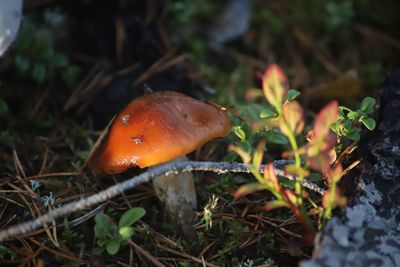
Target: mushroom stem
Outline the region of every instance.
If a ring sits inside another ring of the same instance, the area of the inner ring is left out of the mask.
[[[33,220],[16,225],[4,230],[0,231],[0,242],[12,238],[29,233],[41,227],[45,224],[50,223],[57,218],[65,216],[69,214],[104,202],[115,197],[123,192],[133,188],[139,185],[150,181],[156,177],[162,175],[172,175],[180,172],[203,171],[207,171],[222,174],[230,172],[237,173],[251,173],[250,169],[244,163],[230,162],[197,162],[189,161],[187,162],[175,162],[164,164],[120,183],[114,185],[104,190],[85,198],[65,204],[61,207],[52,210],[45,214],[40,216]],[[293,163],[291,160],[279,160],[273,162],[274,168],[276,174],[291,179],[296,179],[296,177],[284,175],[283,169],[285,165]],[[306,180],[302,181],[303,186],[323,195],[325,190]],[[265,165],[260,165],[260,174],[264,171]]]
[[[154,189],[157,196],[165,207],[165,209],[171,223],[174,224],[178,231],[186,237],[191,238],[195,236],[195,231],[193,225],[195,217],[195,210],[197,206],[197,200],[194,181],[193,180],[193,176],[191,172],[186,172],[184,173],[179,173],[168,175],[161,175],[154,178],[152,182],[153,182]],[[188,162],[188,158],[184,156],[170,161],[170,163],[177,162]],[[155,166],[149,169],[157,168]]]

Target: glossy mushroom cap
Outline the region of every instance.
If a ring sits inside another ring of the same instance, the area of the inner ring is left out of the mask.
[[[150,94],[134,99],[116,118],[111,126],[107,135],[94,154],[90,161],[90,165],[95,173],[104,173],[109,174],[122,172],[133,166],[138,166],[142,168],[151,166],[168,161],[191,152],[203,144],[214,138],[226,136],[232,127],[225,111],[216,106],[208,104],[176,92],[165,91]]]

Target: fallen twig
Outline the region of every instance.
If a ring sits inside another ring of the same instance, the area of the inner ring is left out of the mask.
[[[187,162],[173,162],[164,164],[143,173],[130,179],[114,185],[104,190],[83,199],[66,204],[61,207],[50,211],[46,214],[40,216],[33,220],[16,225],[0,232],[0,242],[14,237],[28,233],[41,227],[45,224],[51,222],[55,219],[106,201],[118,195],[127,190],[131,189],[140,184],[151,181],[155,177],[162,175],[169,175],[181,172],[202,171],[207,171],[222,174],[230,172],[237,173],[251,173],[247,165],[242,163],[220,162],[201,162],[189,161]],[[292,176],[285,176],[282,170],[285,165],[293,162],[286,160],[280,160],[273,163],[276,174],[292,180],[296,178]],[[303,186],[324,195],[325,190],[308,181],[303,181]],[[262,173],[265,166],[261,164],[260,171]]]

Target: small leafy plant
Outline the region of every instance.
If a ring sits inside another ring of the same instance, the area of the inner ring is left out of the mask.
[[[366,97],[362,101],[359,109],[354,111],[347,107],[341,106],[339,108],[339,118],[337,122],[332,125],[332,130],[340,137],[344,136],[353,141],[359,141],[360,137],[360,124],[363,124],[367,129],[372,130],[375,128],[376,124],[375,120],[369,117],[372,112],[376,102],[374,98]]]
[[[146,212],[143,208],[136,207],[128,210],[122,215],[119,221],[118,225],[107,215],[104,213],[100,213],[96,215],[95,220],[96,223],[94,227],[94,230],[96,241],[97,248],[96,246],[93,251],[96,254],[101,254],[106,250],[108,254],[113,255],[119,252],[120,246],[124,244],[131,238],[134,233],[134,229],[131,225],[133,224],[144,216]]]
[[[36,24],[32,20],[25,18],[22,22],[18,36],[14,46],[14,63],[16,67],[17,73],[23,77],[31,79],[40,84],[50,81],[55,78],[57,73],[62,73],[63,80],[70,86],[72,86],[80,72],[80,67],[70,64],[69,59],[66,55],[55,51],[53,40],[49,32],[43,29],[39,30]]]
[[[17,255],[15,252],[8,248],[3,245],[0,245],[0,259],[9,259],[13,260],[14,259],[18,256]]]
[[[231,146],[230,149],[240,155],[242,159],[250,168],[257,181],[240,187],[235,193],[235,198],[260,190],[267,190],[273,195],[273,199],[264,205],[267,210],[283,207],[289,208],[310,233],[315,231],[315,226],[319,228],[329,219],[334,208],[346,205],[346,200],[341,194],[337,185],[343,175],[343,169],[340,162],[336,162],[336,154],[335,147],[339,136],[356,137],[350,131],[359,133],[360,129],[357,123],[361,123],[371,130],[375,127],[375,121],[367,116],[372,112],[375,101],[371,98],[364,99],[359,110],[355,111],[339,106],[337,101],[333,101],[327,104],[315,117],[313,127],[304,135],[306,124],[301,105],[295,100],[299,93],[295,90],[289,90],[287,77],[278,65],[271,65],[265,72],[262,77],[263,94],[270,105],[269,115],[253,123],[252,129],[255,133],[249,134],[260,139],[255,149],[247,148],[252,146],[249,142],[245,147],[247,133],[242,130],[242,126],[234,128],[234,132],[240,139],[239,146]],[[295,177],[294,182],[288,187],[284,186],[274,171],[272,163],[267,163],[262,176],[258,171],[261,165],[268,140],[277,141],[278,137],[288,149],[282,153],[283,157],[293,161],[285,167],[285,174]],[[317,173],[322,177],[327,188],[323,194],[322,199],[313,199],[312,195],[305,191],[302,184],[305,179],[313,179]],[[316,226],[313,222],[311,216],[317,216]],[[312,207],[315,211],[311,214],[306,207]],[[317,203],[323,203],[320,208]],[[271,140],[271,133],[275,136]]]

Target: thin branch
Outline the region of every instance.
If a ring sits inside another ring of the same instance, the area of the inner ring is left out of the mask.
[[[171,162],[158,166],[130,179],[114,185],[106,189],[88,197],[64,205],[32,220],[27,222],[21,223],[0,232],[0,242],[21,235],[26,234],[39,228],[45,224],[51,222],[55,219],[69,214],[104,202],[120,194],[125,191],[133,188],[143,183],[149,182],[155,177],[162,175],[169,175],[181,172],[202,171],[214,172],[220,174],[231,172],[236,173],[250,173],[249,167],[242,163],[220,162],[201,162],[190,161],[186,162]],[[277,175],[285,177],[282,170],[284,166],[292,162],[287,160],[280,160],[273,163]],[[303,186],[324,195],[325,190],[310,182],[304,180]],[[261,165],[260,170],[261,174],[265,166]],[[296,177],[290,176],[286,178],[293,180]]]

